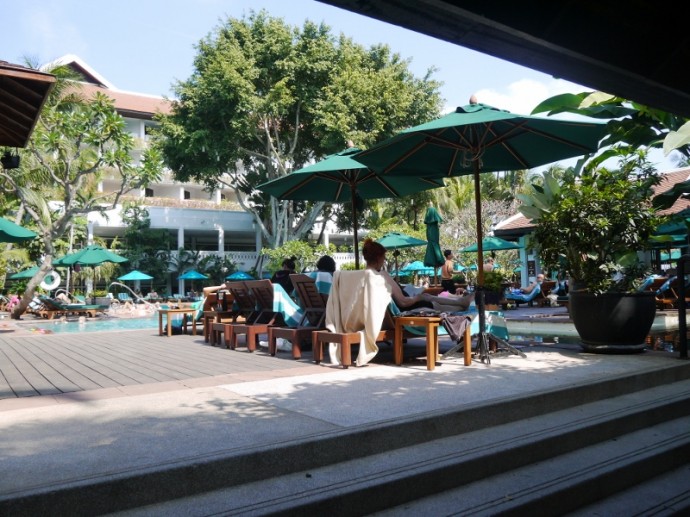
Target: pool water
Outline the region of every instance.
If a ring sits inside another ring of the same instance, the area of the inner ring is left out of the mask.
[[[139,330],[144,329],[157,329],[158,321],[157,312],[151,316],[136,318],[123,318],[101,317],[95,319],[91,318],[87,318],[81,321],[76,320],[66,321],[57,320],[33,322],[21,325],[26,329],[39,333],[77,333],[107,331]]]

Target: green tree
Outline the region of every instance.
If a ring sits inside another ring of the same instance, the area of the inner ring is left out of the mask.
[[[130,154],[134,147],[133,137],[126,131],[124,119],[115,111],[112,101],[102,94],[97,94],[91,99],[83,99],[78,88],[64,68],[56,68],[52,72],[59,77],[58,84],[45,104],[35,129],[26,148],[20,151],[21,167],[12,171],[0,170],[0,191],[17,199],[20,207],[34,222],[43,245],[43,262],[37,274],[29,281],[19,306],[11,316],[17,319],[25,310],[32,298],[35,290],[51,268],[56,252],[55,243],[65,234],[75,217],[95,211],[103,213],[116,206],[122,194],[136,188],[140,188],[159,178],[162,163],[156,150],[150,149],[145,152],[139,164],[135,164]],[[113,193],[102,193],[97,191],[97,181],[105,174],[110,174],[120,179],[119,189]]]
[[[415,78],[408,68],[409,63],[384,45],[364,48],[343,35],[334,38],[328,26],[307,21],[300,30],[262,11],[241,19],[230,18],[199,43],[192,76],[176,85],[172,114],[161,118],[160,145],[167,162],[179,180],[197,180],[214,189],[220,183],[233,188],[243,209],[252,213],[268,247],[275,248],[289,240],[300,238],[310,231],[323,207],[323,203],[280,201],[256,190],[256,185],[285,175],[311,162],[343,149],[349,140],[364,148],[405,127],[423,122],[438,115],[441,100],[438,91],[439,83],[431,79],[432,69],[422,78]]]

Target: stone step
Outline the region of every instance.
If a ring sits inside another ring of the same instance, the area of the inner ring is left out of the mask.
[[[120,514],[130,516],[174,514],[195,515],[268,515],[273,514],[330,515],[401,514],[428,515],[453,513],[487,515],[499,513],[558,515],[605,497],[678,467],[690,457],[690,379],[655,386],[654,376],[642,375],[597,383],[603,391],[600,396],[589,395],[591,386],[579,386],[506,402],[500,407],[481,407],[463,415],[437,415],[435,432],[419,422],[406,422],[403,427],[381,427],[330,441],[303,439],[301,454],[314,460],[330,456],[329,449],[338,449],[350,457],[305,468],[296,468],[286,473],[276,469],[273,477],[229,486],[194,496],[137,508]],[[559,398],[597,399],[591,402],[540,412],[533,407],[559,406]],[[618,381],[638,390],[628,394],[616,394]],[[426,439],[408,443],[405,434],[426,433]],[[257,467],[269,467],[281,464],[277,457]],[[431,441],[429,436],[444,436]]]

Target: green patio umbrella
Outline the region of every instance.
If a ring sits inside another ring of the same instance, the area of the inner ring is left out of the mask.
[[[522,170],[597,151],[599,142],[605,135],[605,124],[519,115],[478,103],[472,99],[471,104],[458,108],[453,112],[435,120],[408,129],[358,154],[354,158],[386,177],[393,176],[441,178],[472,174],[474,178],[477,237],[481,244],[483,236],[479,174],[483,172]],[[479,245],[477,250],[479,263],[483,263],[483,248]],[[483,270],[478,269],[479,285],[483,285]]]
[[[39,268],[38,266],[33,266],[31,267],[11,275],[8,278],[12,280],[27,279],[31,279],[38,272]]]
[[[377,240],[384,248],[394,250],[396,276],[397,276],[398,266],[398,257],[399,253],[396,251],[400,248],[405,248],[426,245],[428,242],[399,232],[389,232]]]
[[[242,271],[237,271],[227,276],[226,275],[226,280],[239,280],[237,281],[246,280],[255,280],[255,278],[247,273]]]
[[[259,185],[258,189],[280,199],[323,201],[337,203],[351,202],[353,214],[353,227],[355,259],[355,267],[359,269],[358,227],[357,228],[358,199],[374,199],[400,197],[444,185],[443,180],[431,178],[415,178],[385,177],[375,172],[353,158],[362,151],[353,147],[327,157],[323,160],[275,180]]]
[[[186,271],[183,275],[179,276],[179,279],[184,280],[199,280],[208,279],[208,276],[199,272],[196,270],[188,270],[190,271]]]
[[[606,124],[518,115],[479,103],[472,97],[469,105],[459,107],[453,112],[440,118],[405,130],[357,155],[356,159],[387,177],[392,175],[439,178],[473,174],[474,180],[478,262],[483,265],[483,227],[481,209],[480,172],[523,170],[594,152],[598,149],[600,140],[605,136]],[[478,298],[479,318],[479,347],[483,361],[489,361],[482,288]],[[483,268],[478,268],[478,284],[480,288],[484,285]],[[516,349],[501,339],[496,340],[516,354]]]
[[[435,283],[436,269],[445,263],[445,259],[440,248],[440,231],[439,224],[444,221],[437,210],[433,207],[428,207],[425,216],[424,222],[426,225],[427,246],[424,260],[423,262],[425,266],[433,268],[434,283]]]
[[[133,281],[150,280],[154,278],[154,277],[145,273],[141,272],[137,270],[134,270],[126,274],[117,278],[120,281]]]
[[[484,251],[492,251],[516,249],[523,248],[519,244],[501,239],[494,236],[482,238],[481,246]],[[478,252],[478,245],[475,243],[462,249],[462,252]]]
[[[34,239],[38,236],[36,233],[12,222],[7,219],[0,217],[0,242],[5,243],[17,243]]]
[[[73,266],[77,265],[84,266],[97,266],[105,262],[118,263],[123,263],[128,261],[128,259],[97,245],[90,245],[80,250],[53,261],[53,266]]]

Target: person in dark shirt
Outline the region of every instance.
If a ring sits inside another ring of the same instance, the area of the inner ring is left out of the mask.
[[[290,274],[296,274],[296,263],[295,265],[296,257],[293,257],[286,259],[282,262],[282,269],[275,272],[271,279],[272,283],[280,284],[286,292],[286,293],[291,294],[294,288],[290,278]]]

